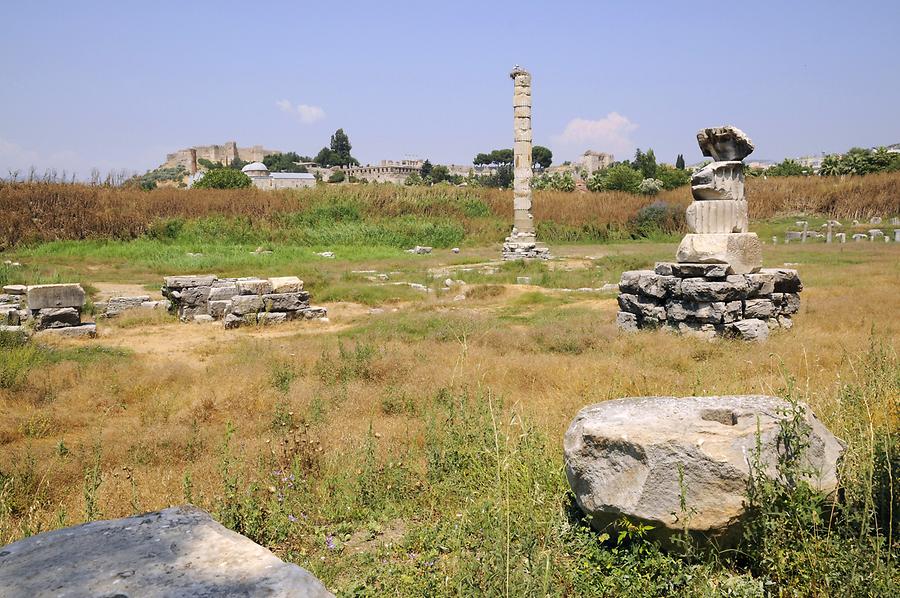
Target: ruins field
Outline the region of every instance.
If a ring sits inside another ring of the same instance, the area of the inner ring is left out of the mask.
[[[758,595],[751,564],[675,558],[653,548],[605,550],[575,508],[561,459],[564,431],[582,406],[621,397],[761,394],[803,400],[848,448],[840,469],[850,498],[862,504],[878,490],[878,460],[896,447],[900,294],[900,244],[877,242],[770,244],[803,216],[816,231],[830,217],[863,231],[872,215],[896,216],[897,175],[871,175],[838,190],[803,188],[819,181],[749,180],[750,228],[763,242],[764,266],[794,268],[803,276],[803,301],[792,330],[775,330],[764,345],[720,338],[713,342],[658,330],[626,335],[615,327],[620,274],[672,259],[680,239],[690,192],[679,190],[650,199],[612,194],[534,194],[539,239],[552,248],[553,260],[501,262],[498,251],[513,215],[508,193],[451,189],[412,190],[369,186],[334,192],[197,192],[196,204],[174,203],[175,190],[153,190],[142,204],[129,201],[128,191],[63,187],[37,220],[4,219],[3,243],[2,284],[80,282],[90,297],[83,318],[90,319],[91,305],[113,297],[147,295],[159,300],[164,275],[213,274],[221,278],[297,276],[328,318],[230,330],[214,324],[184,323],[162,310],[134,310],[99,322],[97,339],[49,340],[19,344],[5,338],[0,353],[0,544],[91,519],[110,519],[191,502],[213,514],[218,521],[305,568],[339,595],[723,595]],[[791,553],[787,575],[839,560],[847,579],[885,589],[897,575],[821,528],[804,540],[817,551]],[[674,208],[642,230],[636,214],[659,199]],[[4,210],[35,190],[5,187],[0,189]],[[75,225],[61,215],[71,209],[95,215]],[[832,197],[828,211],[811,204],[811,197]],[[423,256],[405,251],[415,245],[434,247]]]

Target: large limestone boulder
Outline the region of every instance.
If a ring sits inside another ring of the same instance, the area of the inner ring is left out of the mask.
[[[90,523],[35,535],[0,549],[0,595],[14,597],[50,596],[69,597],[92,596],[164,597],[221,596],[253,596],[315,598],[332,596],[314,576],[299,566],[283,562],[268,550],[218,524],[206,512],[191,506],[181,506],[139,516]]]
[[[761,448],[761,460],[768,475],[774,476],[778,453],[779,424],[790,404],[771,396],[715,396],[679,398],[671,397],[623,398],[585,407],[575,417],[564,437],[566,475],[580,508],[592,518],[592,526],[601,531],[623,517],[654,526],[650,534],[663,541],[686,528],[696,536],[724,546],[733,545],[739,537],[752,456],[757,445],[757,429]],[[817,474],[808,480],[817,489],[830,493],[837,488],[836,466],[844,445],[806,407],[805,418],[811,429],[805,460]],[[680,505],[684,496],[686,509]]]

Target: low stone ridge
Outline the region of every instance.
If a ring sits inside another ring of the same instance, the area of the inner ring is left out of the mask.
[[[302,567],[283,562],[267,549],[217,523],[206,512],[189,505],[121,519],[100,521],[38,534],[0,548],[0,594],[8,596],[254,596],[320,598],[332,596],[318,579]]]
[[[226,330],[246,325],[264,325],[281,323],[289,320],[323,318],[327,317],[327,310],[323,307],[310,306],[310,294],[303,290],[303,281],[296,277],[254,278],[221,278],[211,275],[194,275],[177,277],[166,277],[162,293],[182,321],[197,321],[222,320]],[[168,286],[169,281],[175,286]]]
[[[694,536],[724,547],[734,545],[740,536],[746,492],[758,440],[761,448],[758,464],[774,479],[779,452],[780,421],[788,416],[791,404],[772,396],[715,396],[711,397],[646,397],[618,399],[585,407],[575,417],[564,437],[564,453],[567,478],[580,508],[591,517],[591,526],[602,532],[623,518],[653,526],[650,534],[664,543],[686,528]],[[831,493],[837,489],[837,463],[845,446],[805,406],[801,405],[809,430],[806,463],[815,474],[806,480],[819,491]]]
[[[791,316],[799,311],[802,283],[796,270],[782,268],[761,270],[750,274],[733,274],[729,264],[673,263],[657,263],[655,270],[625,271],[620,279],[618,303],[621,311],[617,317],[617,326],[626,331],[665,326],[676,331],[712,338],[718,335],[732,336],[746,340],[766,340],[771,329],[792,327]]]
[[[155,301],[150,299],[150,295],[142,295],[140,296],[126,296],[114,297],[102,302],[98,302],[94,304],[94,312],[98,318],[111,318],[116,317],[127,311],[137,309],[145,309],[149,310],[158,309],[163,309],[168,310],[170,307],[170,301],[166,300]]]

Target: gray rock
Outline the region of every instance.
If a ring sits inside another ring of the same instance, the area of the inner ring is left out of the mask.
[[[743,302],[739,300],[728,302],[725,305],[725,312],[723,317],[723,321],[725,324],[739,320],[744,317]]]
[[[638,283],[639,292],[658,299],[663,299],[675,292],[680,280],[673,276],[664,276],[651,272],[641,274]]]
[[[780,315],[777,317],[777,321],[780,327],[786,330],[791,329],[793,325],[792,319],[788,316]]]
[[[753,298],[763,296],[767,296],[774,292],[774,287],[777,276],[764,270],[758,273],[746,274],[744,275],[748,283],[748,297]]]
[[[0,308],[0,325],[7,326],[17,326],[21,324],[20,311],[15,307],[7,307],[3,308]]]
[[[670,321],[675,323],[690,320],[705,323],[717,324],[722,322],[726,311],[726,302],[698,302],[687,300],[675,300],[667,303],[665,312]]]
[[[782,315],[791,315],[798,312],[800,307],[800,298],[798,294],[794,293],[772,293],[772,299],[778,309],[778,313]]]
[[[749,291],[749,284],[744,276],[738,275],[731,275],[720,281],[712,281],[701,278],[686,278],[681,281],[681,293],[684,298],[697,301],[729,301],[742,299],[746,297]]]
[[[781,268],[776,268],[772,269],[764,269],[760,270],[759,275],[771,275],[774,280],[774,292],[781,293],[798,293],[803,290],[803,286],[797,271],[793,269]]]
[[[33,312],[34,326],[35,330],[42,330],[50,328],[59,328],[69,326],[76,326],[81,323],[80,316],[80,309],[72,307],[66,307],[62,308],[45,308]]]
[[[629,312],[644,318],[654,318],[657,320],[662,321],[666,319],[666,314],[665,307],[651,299],[642,296],[625,293],[618,295],[618,301],[621,311]]]
[[[19,296],[26,295],[27,291],[27,287],[24,285],[20,285],[13,284],[9,285],[4,285],[2,288],[3,293],[11,295],[15,295]]]
[[[309,292],[294,292],[290,293],[270,294],[262,296],[263,304],[263,309],[267,311],[293,311],[308,307],[309,296]]]
[[[697,337],[706,340],[713,340],[717,334],[717,329],[715,325],[708,323],[704,323],[693,321],[682,321],[677,323],[676,330],[680,333],[685,335]]]
[[[327,308],[323,307],[313,306],[314,307],[305,308],[295,313],[302,314],[304,319],[320,319],[327,320]]]
[[[654,271],[648,270],[637,270],[633,271],[626,271],[622,273],[619,284],[619,290],[624,293],[637,294],[640,292],[640,288],[639,284],[641,276],[654,273]]]
[[[656,264],[656,273],[662,275],[670,275],[682,278],[686,278],[701,277],[714,279],[719,278],[724,278],[728,275],[733,273],[729,264],[719,263],[680,263],[662,262]]]
[[[227,282],[219,283],[212,286],[209,293],[208,301],[221,301],[228,300],[237,295],[241,294],[236,282],[229,281]]]
[[[236,282],[241,295],[262,295],[272,293],[272,285],[268,280],[258,279],[254,279],[250,280],[240,280]]]
[[[109,299],[106,303],[102,312],[107,317],[114,317],[127,310],[142,307],[143,303],[149,302],[150,296],[134,296],[132,297],[116,297]]]
[[[744,302],[744,316],[747,318],[767,319],[775,316],[778,311],[773,301],[769,299],[757,298],[759,299],[749,299]]]
[[[407,250],[406,249],[407,253],[422,255],[431,253],[433,248],[426,246],[417,246]]]
[[[769,328],[765,320],[751,318],[736,321],[727,325],[726,330],[741,340],[763,342],[767,340],[769,335]]]
[[[179,300],[182,304],[190,306],[200,306],[204,305],[208,302],[211,291],[211,286],[197,286],[181,289]]]
[[[65,307],[80,308],[85,304],[85,292],[79,284],[72,284],[59,284],[33,285],[28,287],[26,292],[28,308],[34,310],[49,308],[61,308]]]
[[[217,319],[223,318],[226,314],[230,313],[232,302],[231,300],[210,300],[208,304],[208,311],[211,316]]]
[[[627,312],[621,311],[617,313],[616,322],[618,328],[626,332],[636,332],[639,330],[638,326],[637,315]]]
[[[268,279],[272,287],[272,293],[278,294],[285,293],[295,293],[303,291],[303,281],[295,276],[288,276],[286,277],[273,277]]]
[[[180,289],[199,286],[211,286],[216,279],[216,275],[182,275],[180,276],[168,276],[164,278],[164,282],[165,286],[171,289]]]
[[[211,323],[215,321],[214,317],[208,314],[198,314],[193,316],[193,322],[202,324]]]
[[[322,598],[332,596],[314,576],[299,566],[283,562],[268,550],[217,523],[206,513],[192,506],[181,506],[143,515],[114,520],[100,521],[38,534],[4,547],[0,553],[0,587],[4,596],[132,596],[252,596]]]
[[[564,453],[567,478],[582,511],[592,516],[591,525],[600,532],[624,517],[653,526],[650,535],[665,542],[686,528],[696,536],[714,541],[724,548],[733,545],[740,536],[751,458],[759,439],[761,467],[773,478],[779,453],[779,424],[791,405],[777,398],[765,396],[675,397],[624,398],[589,406],[580,411],[564,436]],[[803,405],[810,432],[805,461],[817,473],[807,480],[815,489],[831,493],[837,488],[836,466],[844,445]],[[687,508],[681,509],[682,496]]]
[[[282,312],[265,312],[257,315],[257,324],[267,325],[283,323],[288,321],[290,313]]]
[[[723,126],[703,129],[697,133],[697,139],[703,156],[710,157],[717,161],[737,161],[742,160],[753,152],[754,145],[750,138],[741,130],[733,126]]]
[[[72,338],[86,337],[93,338],[97,336],[96,324],[92,323],[84,323],[79,325],[56,328],[49,328],[41,330],[35,333],[35,337],[49,337]]]
[[[263,310],[263,300],[262,296],[256,295],[240,295],[232,298],[231,312],[237,316],[241,316],[249,314],[254,314]]]

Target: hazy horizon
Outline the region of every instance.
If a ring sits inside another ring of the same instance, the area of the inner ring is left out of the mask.
[[[355,156],[364,163],[418,157],[437,163],[469,164],[476,153],[512,146],[511,67],[519,63],[533,74],[535,143],[552,148],[555,164],[574,159],[586,149],[611,152],[620,160],[652,146],[658,160],[672,163],[680,152],[690,164],[701,159],[694,136],[699,128],[728,123],[747,131],[758,147],[748,160],[775,160],[900,142],[900,83],[894,59],[900,54],[900,3],[883,0],[857,3],[809,2],[727,5],[705,1],[676,6],[658,1],[625,6],[610,2],[573,2],[549,8],[537,2],[457,3],[432,7],[401,1],[388,6],[344,1],[339,9],[274,1],[251,8],[239,2],[157,3],[139,6],[113,2],[18,4],[8,10],[0,51],[6,81],[0,99],[0,171],[55,168],[86,177],[91,169],[144,171],[162,164],[166,154],[191,146],[237,142],[314,156],[338,127],[349,133]]]

